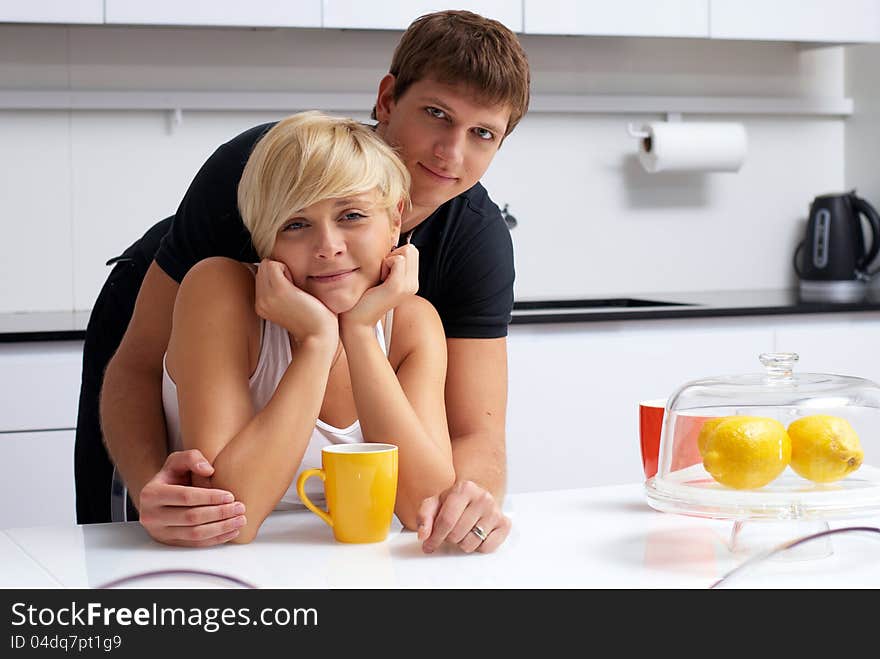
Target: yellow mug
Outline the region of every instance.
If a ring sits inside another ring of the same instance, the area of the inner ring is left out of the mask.
[[[366,443],[332,445],[322,448],[322,469],[309,469],[302,472],[297,479],[296,485],[297,493],[307,508],[323,519],[332,528],[336,541],[348,543],[368,543],[382,541],[387,537],[394,511],[398,478],[398,447],[390,444]],[[319,508],[306,496],[304,489],[305,482],[314,475],[322,479],[328,507],[326,511]]]

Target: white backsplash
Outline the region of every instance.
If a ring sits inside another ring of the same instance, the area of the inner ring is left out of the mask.
[[[635,141],[625,133],[626,116],[534,116],[505,145],[484,180],[495,201],[507,204],[519,223],[513,231],[517,269],[516,296],[520,299],[587,297],[641,292],[780,288],[794,283],[790,256],[802,236],[809,203],[816,194],[840,190],[843,185],[843,121],[778,118],[746,119],[750,152],[738,173],[646,173],[635,156]]]
[[[627,122],[664,118],[660,115],[530,114],[508,138],[483,181],[494,199],[516,216],[517,297],[523,299],[612,295],[637,292],[783,287],[793,283],[790,261],[812,196],[844,188],[847,149],[844,119],[686,114],[684,120],[743,121],[749,133],[749,155],[738,174],[645,174],[635,158],[635,142],[625,131]],[[251,125],[280,117],[279,113],[229,112],[185,112],[180,128],[171,132],[165,111],[0,111],[0,143],[3,147],[0,181],[6,239],[0,249],[0,311],[90,309],[109,270],[103,264],[158,220],[174,212],[194,173],[216,146]],[[374,92],[400,33],[366,31],[119,28],[0,25],[0,89],[144,89]],[[533,68],[533,94],[551,93],[743,96],[844,96],[843,48],[804,49],[793,44],[694,40],[524,36],[523,40]]]

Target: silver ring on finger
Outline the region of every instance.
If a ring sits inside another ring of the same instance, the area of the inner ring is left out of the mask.
[[[488,536],[488,533],[482,529],[479,525],[474,525],[474,527],[469,531],[479,538],[480,542],[485,541]]]

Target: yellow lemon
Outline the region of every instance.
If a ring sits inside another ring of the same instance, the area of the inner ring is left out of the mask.
[[[698,449],[701,456],[705,453],[706,445],[709,437],[714,431],[718,424],[727,419],[732,418],[733,417],[718,417],[706,420],[701,427],[697,440]]]
[[[801,418],[789,424],[788,431],[792,445],[791,466],[794,471],[804,478],[815,482],[824,483],[834,482],[843,478],[860,467],[864,457],[858,435],[847,420],[839,417],[819,414]]]
[[[717,482],[736,489],[756,489],[768,484],[783,472],[791,458],[791,441],[785,428],[780,422],[771,418],[747,416],[730,416],[706,422],[705,435],[698,439],[704,467]]]

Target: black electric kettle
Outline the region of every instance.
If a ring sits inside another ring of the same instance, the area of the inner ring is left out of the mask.
[[[848,193],[818,195],[811,203],[805,238],[798,246],[794,255],[794,268],[800,280],[800,295],[804,301],[849,302],[861,300],[867,292],[867,283],[875,273],[868,271],[868,267],[880,251],[880,215],[867,201],[857,196],[854,190]],[[866,219],[871,232],[870,248],[866,247],[862,225],[862,217]]]

